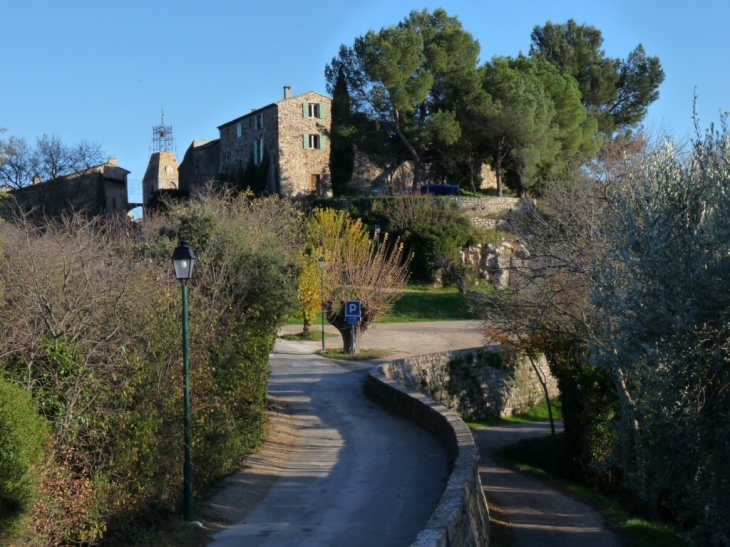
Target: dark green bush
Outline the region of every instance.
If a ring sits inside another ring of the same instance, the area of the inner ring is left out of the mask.
[[[412,225],[405,232],[403,239],[407,254],[412,252],[413,258],[410,264],[410,281],[414,283],[433,284],[440,280],[441,272],[451,265],[460,265],[459,252],[461,248],[476,244],[478,239],[475,229],[464,216],[456,215],[443,215],[443,218],[436,218],[431,222],[425,222]],[[466,272],[460,271],[461,276]]]
[[[31,397],[27,391],[0,378],[0,544],[6,545],[18,534],[22,531],[30,509],[37,496],[38,490],[38,471],[44,455],[44,446],[48,439],[47,423],[38,413]]]
[[[622,475],[613,460],[618,443],[615,430],[618,402],[613,386],[605,372],[586,362],[587,351],[581,345],[554,334],[545,346],[545,353],[551,372],[558,381],[565,430],[563,446],[565,452],[561,459],[559,471],[570,480],[593,487],[598,487],[607,492],[614,490],[620,486]]]

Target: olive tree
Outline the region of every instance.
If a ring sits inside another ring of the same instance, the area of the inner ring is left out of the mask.
[[[622,422],[622,436],[631,449],[628,472],[639,495],[653,510],[668,506],[698,545],[726,545],[730,539],[730,513],[726,501],[730,495],[730,456],[728,416],[730,412],[730,351],[728,322],[730,318],[730,142],[725,116],[718,131],[713,126],[702,136],[699,131],[686,158],[669,141],[649,157],[642,172],[612,196],[601,234],[610,252],[597,273],[591,293],[598,310],[601,328],[597,365],[626,379],[627,396],[633,404],[622,409],[629,419]]]

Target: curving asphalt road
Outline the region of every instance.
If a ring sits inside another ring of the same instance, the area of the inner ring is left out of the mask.
[[[447,459],[444,449],[429,433],[408,421],[387,412],[365,397],[362,388],[369,365],[324,360],[315,355],[302,354],[302,344],[279,341],[272,356],[269,392],[291,405],[292,411],[304,425],[287,469],[262,502],[241,522],[214,536],[214,547],[314,546],[385,547],[402,547],[412,543],[433,512],[443,491],[448,476]]]
[[[312,354],[321,345],[316,342],[287,342],[279,340],[271,357],[270,393],[287,402],[302,425],[298,432],[298,441],[285,471],[260,504],[244,520],[215,535],[210,547],[325,547],[398,547],[410,545],[433,513],[447,481],[447,458],[441,445],[424,430],[403,419],[386,412],[364,396],[362,387],[369,364],[328,361]],[[480,472],[485,493],[502,507],[513,530],[513,547],[564,546],[619,547],[619,540],[608,530],[600,517],[590,508],[532,478],[497,465],[492,455],[500,448],[524,438],[549,434],[548,424],[520,424],[514,426],[476,429],[474,436],[481,453]],[[378,326],[364,334],[362,347],[392,349],[391,358],[478,346],[483,342],[479,322],[437,322]],[[328,347],[342,347],[338,338],[327,338]]]

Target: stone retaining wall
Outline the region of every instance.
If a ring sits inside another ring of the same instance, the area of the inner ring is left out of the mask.
[[[383,366],[384,373],[388,378],[400,382],[406,387],[426,394],[455,412],[465,419],[474,419],[511,416],[525,411],[544,400],[544,391],[535,371],[527,358],[511,363],[504,362],[498,346],[492,346],[416,356],[394,361]],[[544,356],[535,360],[541,376],[546,381],[551,398],[558,395],[557,380],[551,375]]]
[[[498,197],[488,198],[480,198],[460,197],[456,198],[446,197],[438,198],[449,203],[465,215],[474,226],[487,230],[496,229],[502,231],[509,231],[509,226],[507,220],[508,216],[519,214],[529,204],[528,200],[517,198]]]
[[[446,448],[452,470],[444,493],[434,513],[411,547],[489,547],[489,514],[478,471],[478,453],[471,433],[459,415],[433,399],[441,399],[464,415],[475,416],[487,409],[492,413],[498,409],[501,416],[525,410],[544,398],[542,388],[529,361],[518,362],[515,366],[504,366],[498,346],[492,346],[409,357],[393,361],[370,371],[365,387],[366,393],[384,407],[416,422],[432,433]],[[551,398],[558,393],[556,380],[551,376],[543,358],[536,361],[538,368],[547,381]],[[469,385],[470,389],[464,389],[464,383]]]
[[[478,472],[478,453],[471,433],[459,416],[423,394],[410,389],[387,377],[383,372],[385,366],[371,370],[366,383],[366,393],[387,408],[417,422],[431,432],[446,448],[452,470],[443,495],[434,513],[411,547],[488,547],[489,521],[488,510]]]
[[[518,198],[497,197],[489,198],[478,198],[460,197],[458,198],[450,198],[457,202],[459,210],[468,216],[489,217],[502,217],[520,205],[521,200]]]

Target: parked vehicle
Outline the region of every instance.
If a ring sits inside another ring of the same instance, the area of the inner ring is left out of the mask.
[[[420,189],[422,195],[428,194],[438,196],[444,196],[448,195],[459,196],[460,194],[459,188],[457,185],[445,184],[423,184]]]

